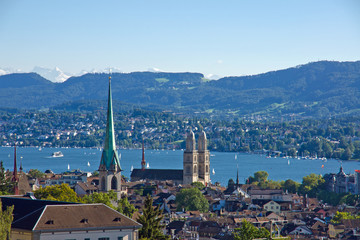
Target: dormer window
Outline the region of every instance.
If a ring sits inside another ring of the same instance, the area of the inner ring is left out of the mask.
[[[121,218],[119,217],[115,217],[117,218],[114,218],[113,222],[121,222]]]
[[[54,224],[54,220],[47,220],[49,221],[45,222],[45,224],[52,224],[53,225]]]
[[[79,222],[87,224],[88,223],[88,219],[84,218]]]

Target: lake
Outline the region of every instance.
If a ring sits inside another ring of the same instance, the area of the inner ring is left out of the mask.
[[[237,164],[239,168],[239,179],[240,183],[245,183],[245,179],[257,171],[263,170],[269,172],[269,178],[276,181],[290,179],[301,182],[303,177],[311,173],[322,174],[339,172],[340,165],[340,161],[332,159],[326,161],[306,159],[267,158],[263,155],[248,154],[242,153],[216,152],[211,152],[210,162],[212,171],[213,168],[216,174],[211,174],[212,183],[219,182],[225,187],[230,178],[236,179]],[[34,147],[17,147],[18,168],[22,160],[23,170],[38,169],[42,171],[50,169],[56,173],[67,171],[69,165],[71,170],[76,169],[80,169],[88,172],[92,172],[98,169],[102,152],[98,149],[78,148],[44,148],[40,151]],[[179,150],[172,151],[166,150],[145,150],[145,158],[150,168],[169,169],[182,169],[183,157],[183,151]],[[121,158],[120,163],[123,170],[123,175],[129,178],[131,167],[137,168],[141,167],[142,149],[134,149],[122,150],[117,150]],[[13,170],[13,161],[14,147],[0,147],[0,160],[4,162],[5,169]],[[360,162],[348,161],[342,161],[343,168],[346,173],[354,173],[355,169],[360,169]],[[61,151],[65,157],[55,158],[51,157],[51,154],[56,151]]]

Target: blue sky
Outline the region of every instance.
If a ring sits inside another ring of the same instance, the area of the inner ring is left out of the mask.
[[[144,0],[118,1],[48,0],[0,0],[0,68],[10,67],[30,71],[35,65],[51,68],[58,67],[66,72],[75,73],[85,70],[115,67],[125,72],[146,70],[152,68],[157,68],[164,71],[181,72],[185,71],[226,76],[255,74],[294,66],[320,60],[352,61],[360,60],[360,1],[302,0],[297,1],[287,0],[242,1],[196,0],[162,1]]]

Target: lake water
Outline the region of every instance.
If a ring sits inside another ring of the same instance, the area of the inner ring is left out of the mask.
[[[245,183],[245,179],[257,171],[264,170],[269,173],[269,179],[276,180],[283,180],[290,179],[301,182],[303,177],[311,173],[322,174],[339,172],[340,161],[330,159],[325,162],[321,160],[274,158],[270,158],[260,155],[237,153],[237,159],[235,159],[235,153],[219,152],[211,152],[210,162],[211,168],[215,170],[215,174],[211,174],[212,183],[219,182],[225,187],[230,178],[236,179],[237,164],[239,167],[239,179],[240,183]],[[18,168],[21,159],[24,171],[32,169],[38,169],[42,171],[49,169],[57,173],[67,171],[69,165],[71,170],[76,169],[92,172],[98,169],[102,152],[97,149],[73,148],[43,148],[40,152],[37,148],[31,147],[21,148],[17,147]],[[151,168],[168,169],[182,169],[183,157],[183,151],[179,150],[174,151],[145,150],[145,157]],[[133,150],[118,150],[121,157],[120,163],[123,170],[123,175],[129,178],[131,167],[140,168],[142,153],[141,149],[135,149]],[[0,161],[3,161],[5,169],[13,170],[13,159],[14,149],[9,147],[0,147]],[[348,161],[342,161],[343,168],[346,173],[354,173],[355,169],[360,169],[360,162]],[[50,157],[54,151],[61,151],[65,157],[55,158]]]

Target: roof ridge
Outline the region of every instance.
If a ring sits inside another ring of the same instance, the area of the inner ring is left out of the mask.
[[[29,216],[37,212],[37,211],[44,210],[44,208],[47,206],[43,206],[35,210],[20,218],[14,221],[12,224],[16,223]]]

